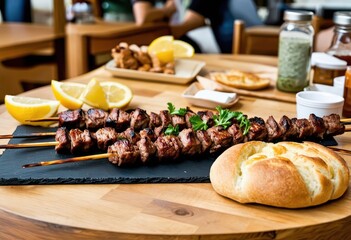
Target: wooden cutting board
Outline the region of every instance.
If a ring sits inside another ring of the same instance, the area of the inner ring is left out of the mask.
[[[261,64],[253,63],[220,60],[221,65],[217,65],[212,62],[207,64],[205,68],[201,72],[197,79],[205,89],[209,89],[214,90],[228,92],[234,92],[240,95],[245,96],[256,97],[273,100],[280,101],[295,103],[296,99],[295,93],[291,93],[279,91],[276,87],[277,71],[276,67]],[[271,79],[271,83],[269,87],[261,90],[249,90],[234,88],[220,83],[213,80],[209,78],[209,73],[213,71],[225,71],[228,70],[237,70],[247,72],[254,73],[262,77]]]

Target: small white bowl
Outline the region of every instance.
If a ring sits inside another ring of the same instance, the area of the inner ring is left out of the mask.
[[[313,113],[317,116],[321,117],[335,113],[341,115],[344,101],[344,98],[335,94],[325,92],[311,91],[303,91],[296,94],[296,104],[297,118],[308,118],[311,113]]]

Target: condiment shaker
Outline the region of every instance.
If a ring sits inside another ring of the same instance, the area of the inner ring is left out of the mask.
[[[349,66],[346,71],[345,77],[344,92],[344,103],[342,115],[345,117],[351,117],[351,66]]]
[[[313,16],[313,12],[305,11],[284,11],[284,22],[280,30],[279,41],[278,64],[278,71],[277,88],[282,91],[291,92],[299,92],[309,85],[311,65],[311,58],[313,41],[314,31],[311,22]]]
[[[334,34],[331,46],[326,52],[328,54],[334,56],[338,58],[346,61],[348,66],[351,66],[351,12],[335,12],[333,17],[333,21],[335,25],[334,30]]]

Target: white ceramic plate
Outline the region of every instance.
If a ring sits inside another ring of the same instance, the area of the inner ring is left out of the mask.
[[[193,80],[195,77],[205,65],[205,62],[187,59],[177,59],[175,63],[175,75],[159,73],[146,72],[134,70],[117,68],[115,66],[114,60],[109,61],[105,67],[107,71],[111,72],[114,76],[128,78],[145,80],[150,81],[165,82],[169,83],[182,84],[186,84]]]

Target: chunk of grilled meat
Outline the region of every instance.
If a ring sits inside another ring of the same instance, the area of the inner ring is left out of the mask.
[[[207,131],[203,130],[197,130],[196,132],[196,136],[199,140],[201,144],[201,152],[203,153],[208,152],[212,144],[212,141],[210,136]]]
[[[299,133],[296,123],[297,118],[293,118],[291,119],[284,115],[280,120],[279,125],[280,125],[283,132],[282,135],[282,140],[286,141],[287,140],[294,140],[298,137]]]
[[[306,119],[297,119],[296,122],[297,130],[298,128],[299,132],[298,138],[299,140],[303,140],[307,139],[307,138],[312,136],[313,132],[313,128],[311,123]]]
[[[337,135],[342,134],[345,132],[345,125],[341,124],[340,120],[340,116],[337,114],[330,114],[332,115],[324,116],[323,118],[324,124],[326,128],[326,132],[325,132],[324,136],[333,136]]]
[[[136,147],[135,145],[134,145],[126,139],[118,139],[114,144],[108,147],[108,153],[112,153],[110,157],[108,159],[111,163],[115,164],[118,166],[134,166],[138,160],[139,158],[139,152]]]
[[[314,114],[310,114],[309,116],[309,120],[313,129],[313,137],[315,137],[321,139],[322,139],[324,134],[326,130],[326,126],[324,124],[323,118],[319,117]]]
[[[202,120],[206,122],[209,127],[210,127],[214,126],[214,122],[213,118],[214,114],[212,111],[207,110],[205,111],[198,111],[197,114]]]
[[[196,136],[195,132],[190,128],[186,128],[188,129],[184,129],[179,133],[178,137],[180,140],[182,144],[182,154],[187,155],[191,155],[200,154],[201,152],[201,144],[199,140]]]
[[[168,125],[172,123],[171,115],[168,110],[164,110],[160,111],[160,112],[159,116],[161,120],[161,126],[167,128]]]
[[[235,122],[226,130],[233,136],[233,140],[232,140],[234,145],[237,144],[244,142],[245,137],[242,130],[239,125],[239,124]]]
[[[209,135],[212,141],[212,143],[210,147],[210,153],[214,153],[225,148],[227,148],[232,145],[233,136],[226,130],[221,126],[215,126],[208,129],[207,132]]]
[[[66,128],[62,127],[59,127],[56,132],[55,139],[58,143],[55,147],[55,151],[60,154],[62,153],[66,153],[70,152],[70,142],[69,137],[68,137]]]
[[[272,116],[269,116],[269,117],[266,122],[267,134],[267,140],[270,142],[275,141],[280,139],[283,133],[283,131],[281,128],[281,127]]]
[[[86,127],[85,120],[85,112],[81,109],[77,109],[79,110],[69,110],[61,112],[58,114],[59,122],[59,127],[65,127],[69,129],[77,128],[81,128],[81,129]]]
[[[171,121],[173,126],[177,126],[178,124],[179,130],[180,130],[184,129],[186,126],[186,122],[184,117],[183,116],[175,115],[171,115]]]
[[[249,119],[250,123],[250,126],[249,131],[247,137],[248,137],[248,141],[254,141],[252,140],[261,141],[265,141],[267,137],[268,132],[266,127],[265,122],[262,118],[258,117],[254,117]]]
[[[166,135],[168,136],[162,136],[158,137],[154,144],[155,144],[156,150],[157,150],[156,155],[158,159],[160,162],[169,161],[173,161],[179,158],[181,151],[182,146],[179,140],[176,136],[170,135]]]
[[[132,144],[136,144],[140,139],[140,134],[137,132],[132,128],[129,128],[127,129],[123,132],[118,135],[119,138],[124,138],[129,140]]]
[[[95,139],[96,139],[97,147],[101,150],[107,150],[108,146],[112,145],[117,139],[118,137],[118,135],[115,129],[114,128],[106,127],[98,130],[94,135]]]
[[[152,158],[154,158],[156,154],[156,147],[150,138],[146,135],[141,135],[141,137],[139,141],[137,142],[137,146],[139,150],[140,155],[140,159],[142,163],[146,163],[151,162]]]
[[[96,130],[105,126],[105,123],[108,116],[108,113],[103,110],[94,108],[90,108],[86,113],[86,117],[85,121],[86,125],[86,128],[90,130]]]
[[[188,109],[188,110],[185,115],[184,118],[185,116],[186,127],[188,128],[192,128],[192,123],[191,125],[190,119],[191,117],[196,115],[194,112]]]
[[[115,128],[117,132],[121,132],[127,129],[130,125],[130,114],[120,109],[115,108],[113,109],[112,109],[107,118],[105,126]]]
[[[149,128],[153,129],[159,126],[161,126],[162,123],[159,115],[153,112],[151,112],[150,115]]]
[[[94,142],[93,142],[89,132],[86,128],[84,131],[83,131],[79,129],[71,129],[69,132],[70,144],[71,142],[70,150],[72,154],[79,154],[88,152],[92,150],[94,145]]]
[[[135,129],[136,131],[139,130],[140,130],[149,126],[150,117],[149,116],[146,112],[146,111],[140,108],[136,108],[130,115],[131,116],[130,123],[130,127]]]

